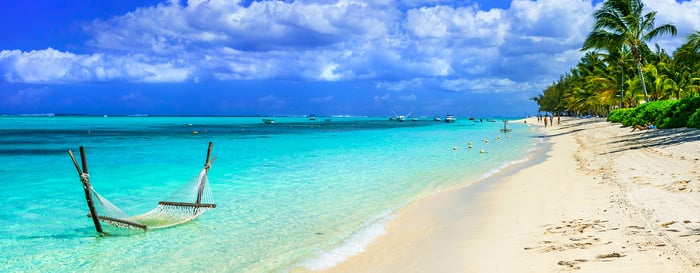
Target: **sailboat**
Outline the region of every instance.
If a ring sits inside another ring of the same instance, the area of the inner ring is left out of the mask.
[[[393,111],[392,110],[393,116],[389,118],[391,119],[389,120],[393,120],[401,122],[405,121],[412,113],[412,111],[405,115],[398,115]]]

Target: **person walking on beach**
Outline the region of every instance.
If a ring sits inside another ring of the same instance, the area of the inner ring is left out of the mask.
[[[560,126],[560,121],[561,117],[560,114],[557,118],[557,125]]]
[[[554,118],[553,115],[550,115],[550,127],[553,127],[553,122]]]
[[[548,119],[546,114],[544,117],[544,125],[546,129],[547,127]]]

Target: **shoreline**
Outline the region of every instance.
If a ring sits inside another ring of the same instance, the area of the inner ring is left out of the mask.
[[[700,138],[697,130],[653,130],[637,133],[600,119],[568,119],[562,119],[562,125],[541,129],[551,146],[541,162],[536,158],[509,167],[473,185],[443,192],[414,203],[398,211],[394,220],[385,225],[387,233],[377,238],[360,253],[329,269],[315,272],[549,272],[578,270],[590,272],[685,272],[700,269],[700,252],[695,245],[700,239],[700,185],[695,185],[700,178]],[[528,125],[541,126],[534,118],[528,118]]]
[[[544,136],[538,135],[540,143],[535,144],[520,158],[507,163],[478,177],[469,178],[462,183],[421,198],[405,205],[389,214],[374,218],[373,224],[359,231],[350,239],[342,245],[311,259],[306,260],[291,268],[291,272],[323,272],[336,270],[335,268],[356,256],[360,256],[375,244],[377,240],[381,240],[385,237],[390,237],[394,234],[387,235],[389,226],[395,225],[398,218],[407,211],[413,210],[415,205],[424,202],[431,202],[426,200],[447,198],[457,201],[465,198],[469,199],[477,197],[494,183],[504,176],[510,175],[521,169],[526,168],[543,161],[546,157],[546,153],[552,145],[543,140]],[[432,223],[437,219],[423,219],[419,221],[424,225]],[[373,231],[370,239],[365,236],[368,232],[368,228]],[[448,206],[437,210],[454,209],[454,207]],[[459,206],[470,206],[472,203],[464,203]],[[524,119],[512,121],[522,123]],[[400,241],[407,241],[405,237]],[[414,212],[408,212],[409,216]],[[347,255],[349,251],[351,255]]]

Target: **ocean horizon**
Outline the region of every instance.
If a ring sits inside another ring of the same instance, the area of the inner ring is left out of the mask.
[[[59,115],[40,116],[0,116],[0,175],[3,179],[0,201],[6,209],[1,214],[0,248],[5,262],[0,268],[4,272],[108,271],[161,272],[184,271],[250,272],[285,272],[297,269],[314,270],[328,268],[360,252],[373,240],[385,232],[384,225],[391,221],[395,212],[408,204],[442,191],[471,185],[515,163],[528,160],[536,146],[542,142],[536,128],[520,122],[507,123],[512,132],[502,134],[503,122],[472,121],[461,117],[455,123],[435,122],[429,116],[403,122],[391,121],[387,117],[321,116],[312,121],[306,116],[274,116],[275,124],[264,124],[261,117],[187,116],[78,116]],[[148,211],[164,198],[198,174],[203,165],[208,141],[214,142],[213,153],[217,158],[209,172],[209,182],[217,207],[191,222],[165,229],[124,233],[108,226],[108,234],[98,235],[89,217],[82,186],[67,152],[85,146],[92,187],[130,216]]]
[[[152,114],[140,113],[118,114],[107,113],[101,114],[73,113],[52,113],[0,113],[0,117],[196,117],[222,117],[245,118],[263,118],[267,117],[294,118],[308,118],[312,117],[321,118],[375,118],[379,119],[395,117],[397,115],[368,115],[346,114],[327,114],[323,115],[309,114],[258,114],[236,115],[210,115],[194,114],[190,115],[180,114]],[[526,116],[521,117],[503,116],[498,115],[476,116],[472,115],[468,116],[462,116],[456,115],[457,120],[470,119],[474,119],[483,121],[486,119],[494,119],[498,121],[507,120],[514,120],[526,118]],[[439,115],[413,115],[405,116],[409,122],[411,118],[426,119],[432,119],[437,117],[441,119],[450,114],[443,114]]]

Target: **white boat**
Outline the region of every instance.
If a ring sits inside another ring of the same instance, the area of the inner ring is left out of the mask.
[[[264,120],[263,118],[263,122],[266,124],[274,124],[274,119],[269,118],[265,118]]]
[[[391,117],[390,116],[390,120],[402,122],[406,120],[412,113],[412,111],[406,115],[398,115],[394,112],[393,111],[391,112],[395,115]]]
[[[446,115],[445,120],[446,123],[454,123],[456,120],[456,118],[452,115]]]

